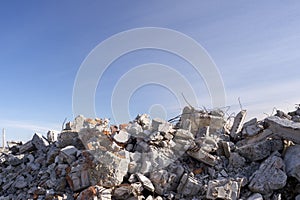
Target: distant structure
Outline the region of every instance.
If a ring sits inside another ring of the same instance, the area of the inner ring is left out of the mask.
[[[3,127],[2,132],[2,146],[3,152],[5,149],[5,145],[6,147],[5,142],[5,130]]]

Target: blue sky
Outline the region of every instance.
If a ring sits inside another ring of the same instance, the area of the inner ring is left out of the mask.
[[[81,64],[91,51],[100,43],[113,35],[130,29],[144,27],[164,27],[184,33],[195,40],[204,47],[216,64],[223,79],[227,97],[226,104],[231,107],[230,112],[236,112],[239,108],[237,98],[240,97],[244,108],[248,110],[248,119],[254,116],[265,117],[264,112],[271,114],[273,107],[285,110],[294,109],[294,104],[299,103],[300,95],[297,90],[300,84],[300,1],[182,1],[81,1],[12,1],[0,1],[0,89],[1,93],[0,106],[0,128],[6,128],[7,140],[29,140],[34,132],[46,133],[48,129],[59,130],[65,118],[73,120],[72,103],[73,87],[77,72]],[[209,96],[204,81],[194,73],[190,65],[178,57],[166,52],[148,49],[129,53],[116,60],[107,70],[98,85],[95,98],[97,115],[101,117],[112,117],[110,105],[113,88],[122,75],[134,67],[146,63],[155,62],[170,66],[182,74],[191,84],[196,92],[199,104],[210,107]],[[128,102],[132,118],[138,113],[148,112],[151,105],[162,104],[167,111],[167,118],[180,114],[180,109],[174,96],[166,89],[157,85],[148,85],[137,90]]]

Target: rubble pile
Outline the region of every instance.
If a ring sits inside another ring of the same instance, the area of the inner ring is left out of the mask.
[[[254,119],[244,122],[247,111],[243,110],[238,113],[233,120],[226,119],[222,110],[197,110],[191,107],[185,107],[178,121],[172,123],[159,119],[152,119],[147,114],[139,115],[131,123],[111,126],[108,119],[91,119],[79,116],[72,122],[67,123],[61,133],[49,131],[46,137],[36,133],[31,140],[23,144],[16,142],[9,146],[9,151],[0,153],[0,200],[19,199],[32,199],[36,200],[45,199],[69,200],[73,199],[84,200],[94,199],[105,200],[169,200],[182,199],[199,200],[203,199],[258,200],[300,199],[300,108],[293,112],[287,113],[279,111],[273,116],[268,117],[261,121]]]

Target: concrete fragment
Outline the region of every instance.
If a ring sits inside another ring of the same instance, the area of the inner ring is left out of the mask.
[[[276,116],[273,116],[266,118],[265,121],[271,131],[278,136],[284,139],[293,141],[295,143],[300,144],[300,123],[294,122],[287,119],[283,119]]]
[[[279,151],[283,149],[283,144],[281,140],[271,139],[266,139],[268,140],[263,140],[256,143],[250,144],[245,145],[238,148],[237,150],[239,154],[251,161],[257,161],[265,158],[269,156],[272,152],[277,151]]]
[[[222,116],[217,115],[213,115],[207,112],[199,110],[197,110],[191,107],[187,106],[183,109],[181,116],[180,123],[180,127],[186,129],[187,127],[186,123],[189,123],[185,121],[188,120],[191,122],[191,131],[189,131],[193,133],[194,137],[201,128],[209,126],[210,127],[210,131],[213,132],[216,130],[221,129],[225,125],[225,121]]]
[[[174,138],[168,142],[166,146],[158,148],[151,146],[148,152],[135,152],[130,154],[131,161],[129,165],[129,173],[136,173],[138,172],[144,174],[153,171],[163,169],[167,167],[172,163],[176,161],[179,157],[183,155],[193,142],[194,138],[192,133],[182,129],[178,129],[174,134]]]
[[[184,168],[180,165],[173,163],[168,167],[168,168],[156,171],[150,173],[150,179],[154,185],[155,187],[155,192],[160,195],[164,195],[165,194],[169,191],[175,191],[179,184],[182,176],[184,172]]]
[[[84,146],[78,136],[78,132],[76,132],[71,130],[69,131],[64,131],[60,133],[58,137],[58,141],[56,142],[56,146],[60,148],[63,148],[70,145],[74,146],[78,149],[84,149]]]
[[[218,146],[217,141],[216,142],[215,138],[209,136],[205,136],[205,137],[196,138],[195,141],[196,144],[201,147],[201,149],[209,153],[211,152],[215,152],[217,150]]]
[[[284,160],[286,167],[286,171],[288,176],[291,176],[295,178],[300,182],[300,145],[296,145],[288,147],[284,156]]]
[[[47,134],[47,138],[50,143],[53,143],[57,141],[58,137],[58,133],[55,131],[48,131]]]
[[[126,131],[133,136],[140,137],[142,137],[146,136],[143,131],[142,126],[137,123],[138,122],[134,122],[130,124],[126,127]]]
[[[170,125],[164,120],[159,118],[156,118],[152,119],[152,124],[151,122],[152,128],[152,130],[155,131],[159,131],[159,126],[162,125],[164,125],[160,127],[165,127],[163,126],[169,127]]]
[[[244,136],[252,136],[256,135],[263,130],[264,127],[263,126],[258,124],[257,122],[257,118],[254,118],[249,121],[245,123],[244,124],[242,130],[243,137]]]
[[[43,137],[41,134],[35,133],[32,139],[32,144],[39,150],[46,151],[45,147],[46,148],[49,144],[48,141],[44,138]]]
[[[253,125],[257,124],[257,118],[252,118],[252,119],[244,123],[242,129],[247,128],[245,127]]]
[[[54,146],[51,146],[47,152],[47,156],[46,163],[48,164],[52,164],[55,160],[56,156],[59,154],[60,150],[60,149],[53,145]]]
[[[22,153],[33,151],[35,148],[35,147],[32,142],[31,140],[27,142],[19,147],[19,152]]]
[[[246,116],[247,111],[246,110],[242,110],[235,116],[234,121],[232,127],[230,131],[230,136],[235,139],[236,138],[238,133],[242,130],[243,124],[243,122]]]
[[[79,150],[75,147],[70,145],[70,146],[65,147],[60,150],[63,157],[70,165],[71,163],[72,165],[73,161],[75,161],[78,151]]]
[[[83,168],[83,166],[75,166],[77,167],[72,167],[70,171],[66,177],[66,179],[70,187],[73,191],[79,191],[88,187],[91,185],[89,176],[89,172],[88,170]]]
[[[154,192],[155,189],[150,179],[149,179],[145,176],[139,173],[136,174],[136,175],[140,182],[142,183],[143,187],[151,192]]]
[[[224,141],[221,142],[225,156],[228,158],[230,157],[231,149],[230,144],[231,143]]]
[[[79,139],[87,150],[97,150],[99,149],[113,151],[117,151],[121,148],[115,148],[118,146],[115,144],[113,144],[113,142],[108,135],[104,132],[96,128],[81,128],[79,132],[78,133],[78,137]]]
[[[193,177],[185,173],[182,177],[179,184],[177,188],[177,192],[185,196],[191,196],[195,195],[201,190],[202,184],[197,180]]]
[[[287,179],[287,177],[285,171],[285,165],[278,152],[274,152],[273,154],[264,161],[262,163],[259,168],[250,178],[250,183],[247,187],[253,192],[257,192],[262,194],[266,194],[270,193],[274,190],[280,189],[284,187],[286,183]]]
[[[142,126],[143,130],[147,130],[150,129],[151,125],[151,120],[149,115],[147,114],[141,114],[143,115],[138,115],[136,118],[137,123]]]
[[[123,143],[123,144],[128,142],[128,141],[130,137],[130,135],[124,130],[119,130],[121,131],[117,132],[113,135],[113,139],[118,143]]]
[[[212,155],[208,153],[200,148],[196,149],[194,149],[187,151],[187,154],[192,157],[199,161],[203,162],[211,166],[213,166],[217,164],[217,162],[216,158]]]
[[[125,175],[127,174],[128,170],[128,165],[130,161],[129,157],[129,153],[126,151],[122,150],[118,152],[114,152],[98,150],[94,152],[90,152],[92,153],[94,158],[93,162],[96,166],[89,169],[89,174],[90,180],[92,185],[98,184],[106,187],[110,187],[121,184]]]
[[[224,179],[218,179],[212,180],[208,182],[208,187],[206,195],[207,200],[208,199],[220,199],[235,200],[239,198],[240,191],[241,185],[241,180],[229,179],[231,178],[227,179],[223,178]]]
[[[74,155],[72,156],[76,156],[78,152],[78,149],[75,147],[70,145],[70,146],[65,147],[61,149],[61,152],[67,156]]]
[[[282,118],[287,118],[285,119],[291,120],[292,118],[293,117],[288,114],[280,110],[276,110],[276,112],[275,116]]]

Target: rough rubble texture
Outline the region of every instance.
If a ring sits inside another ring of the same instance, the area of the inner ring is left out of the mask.
[[[49,131],[45,137],[36,133],[31,140],[25,143],[11,142],[9,148],[0,152],[0,200],[31,199],[37,200],[44,199],[70,200],[74,199],[83,200],[112,200],[173,200],[230,199],[261,200],[300,199],[300,107],[288,114],[278,110],[276,114],[261,121],[255,118],[245,122],[246,110],[242,110],[233,118],[227,118],[222,110],[203,111],[190,107],[185,107],[181,115],[167,122],[161,119],[152,119],[147,114],[139,115],[132,121],[127,124],[115,125],[110,124],[108,119],[91,119],[79,116],[72,122],[67,123],[60,133]]]

